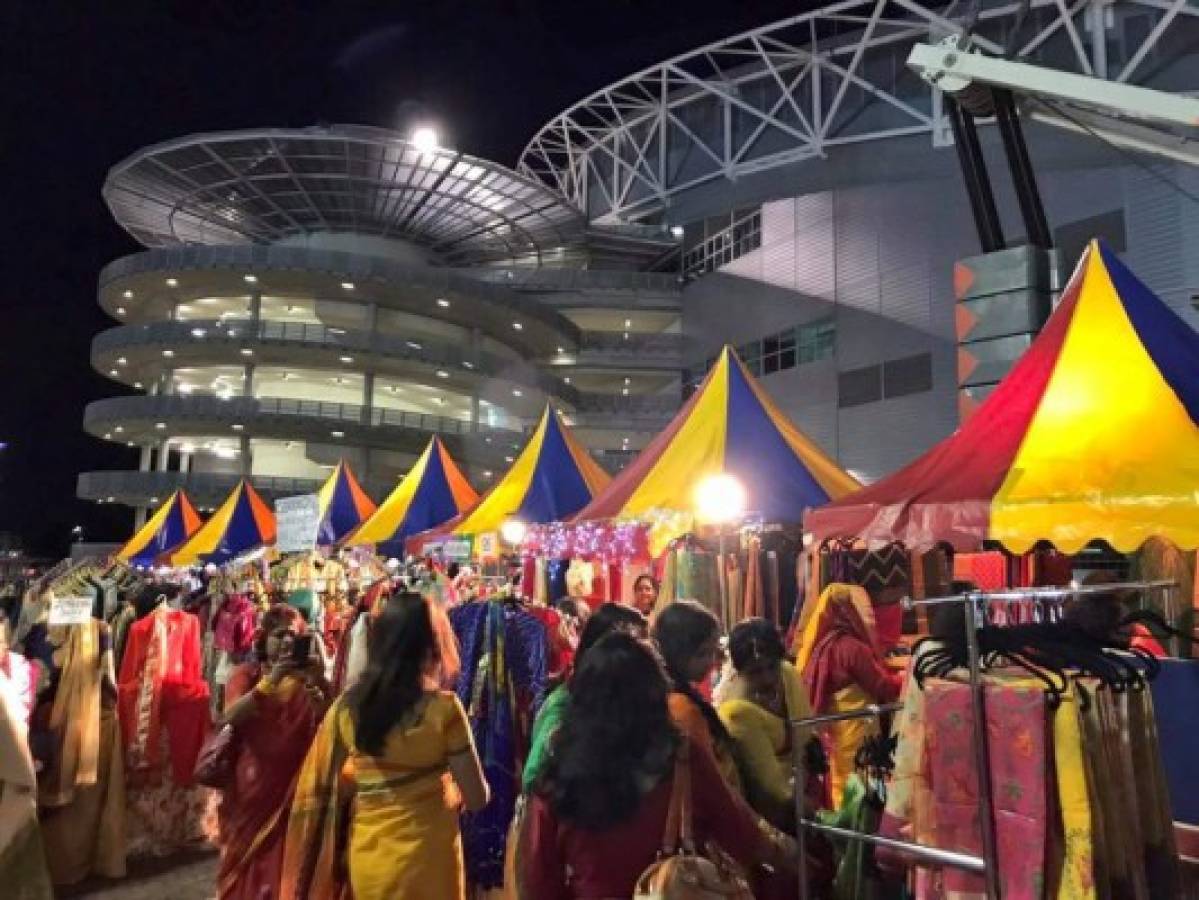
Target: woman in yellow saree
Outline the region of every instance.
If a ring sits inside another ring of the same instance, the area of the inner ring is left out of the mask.
[[[796,666],[808,688],[813,711],[816,715],[858,710],[870,704],[892,702],[899,697],[903,676],[886,668],[878,645],[872,606],[866,591],[855,585],[831,584],[821,594],[799,635],[796,656]],[[839,808],[845,782],[854,769],[854,760],[858,749],[866,738],[878,732],[878,722],[871,717],[834,723],[824,731],[830,766],[829,780],[832,808]]]
[[[457,668],[457,654],[445,615],[416,594],[403,594],[392,600],[372,628],[367,669],[352,689],[330,709],[300,772],[289,822],[280,895],[288,900],[330,900],[351,895],[356,900],[386,900],[403,897],[465,898],[465,886],[458,818],[460,807],[476,811],[487,803],[488,791],[461,704],[453,693],[437,690],[438,682]]]

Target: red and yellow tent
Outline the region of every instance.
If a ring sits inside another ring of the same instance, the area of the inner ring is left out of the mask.
[[[953,435],[894,475],[811,514],[805,523],[818,539],[853,538],[874,546],[900,541],[914,550],[945,541],[960,549],[975,549],[985,540],[999,541],[1011,552],[1022,553],[1044,539],[1070,554],[1097,538],[1124,552],[1135,550],[1150,536],[1160,536],[1185,549],[1199,547],[1199,335],[1134,276],[1108,247],[1094,241],[1084,254],[1053,315],[1023,357],[965,424]]]

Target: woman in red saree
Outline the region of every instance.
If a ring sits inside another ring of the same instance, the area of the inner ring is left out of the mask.
[[[223,721],[234,726],[237,757],[234,780],[222,799],[221,816],[222,858],[217,880],[219,900],[274,900],[278,895],[288,818],[296,777],[320,724],[328,702],[329,689],[317,666],[304,667],[292,661],[293,640],[306,629],[295,609],[281,605],[266,611],[255,644],[257,661],[240,665],[231,673],[226,690],[226,705]]]
[[[809,689],[812,711],[816,714],[856,711],[869,705],[889,703],[897,699],[902,688],[902,675],[886,668],[879,645],[871,601],[865,590],[859,586],[833,583],[820,596],[799,637],[796,665]],[[845,783],[854,770],[854,758],[863,741],[879,730],[873,719],[855,719],[835,723],[826,729],[824,737],[829,745],[829,786],[833,808],[839,808]]]

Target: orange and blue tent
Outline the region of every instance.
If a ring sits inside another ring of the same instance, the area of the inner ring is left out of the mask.
[[[161,556],[173,550],[193,536],[201,526],[202,520],[187,495],[181,490],[175,492],[116,554],[117,558],[135,566],[150,566]]]
[[[243,553],[274,543],[276,536],[276,519],[273,511],[247,481],[242,480],[211,517],[186,543],[164,556],[164,561],[172,565],[187,566],[202,562],[225,562]]]
[[[318,509],[321,517],[317,535],[317,544],[322,547],[336,544],[365,522],[376,510],[376,505],[364,491],[346,462],[342,459],[318,492]]]
[[[976,549],[985,539],[1000,542],[1011,552],[1022,553],[1043,539],[1070,554],[1099,539],[1122,553],[1137,549],[1149,536],[1163,537],[1183,549],[1199,547],[1199,334],[1149,290],[1103,243],[1093,242],[1084,253],[1053,314],[1026,353],[958,431],[899,472],[811,515],[806,524],[816,537],[855,539],[874,545],[896,542],[921,549],[942,541],[961,549]]]
[[[412,537],[410,544],[414,546],[439,535],[471,535],[498,530],[506,520],[517,519],[527,524],[545,523],[565,520],[587,505],[610,482],[610,477],[594,460],[562,421],[557,411],[547,405],[533,434],[504,476],[474,507],[444,527]]]
[[[690,515],[695,487],[706,477],[723,474],[736,478],[746,490],[746,512],[772,522],[798,522],[807,508],[823,505],[856,489],[859,485],[784,415],[730,347],[725,348],[702,383],[674,418],[620,475],[575,517],[575,521],[606,519],[636,519],[667,513]]]
[[[478,501],[478,495],[467,480],[440,438],[434,437],[409,471],[373,514],[352,535],[347,542],[354,545],[375,544],[385,553],[402,555],[404,539],[414,534],[440,526],[469,509]]]

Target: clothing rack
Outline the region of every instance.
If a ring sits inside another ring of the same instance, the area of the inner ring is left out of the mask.
[[[1111,595],[1115,592],[1178,589],[1174,581],[1153,581],[1050,588],[1009,589],[992,592],[976,591],[950,596],[917,600],[906,598],[902,601],[905,608],[953,603],[964,603],[967,658],[973,715],[975,759],[978,776],[982,857],[906,841],[902,841],[830,826],[804,818],[806,775],[801,729],[822,726],[834,722],[860,718],[878,717],[902,707],[898,704],[883,706],[872,705],[856,711],[787,720],[792,732],[792,748],[795,782],[793,790],[799,860],[799,900],[810,900],[806,863],[806,834],[808,830],[898,851],[910,858],[981,875],[987,900],[1001,900],[994,808],[990,779],[990,751],[985,718],[985,699],[978,638],[980,604],[1040,600],[1058,602],[1084,595]]]

